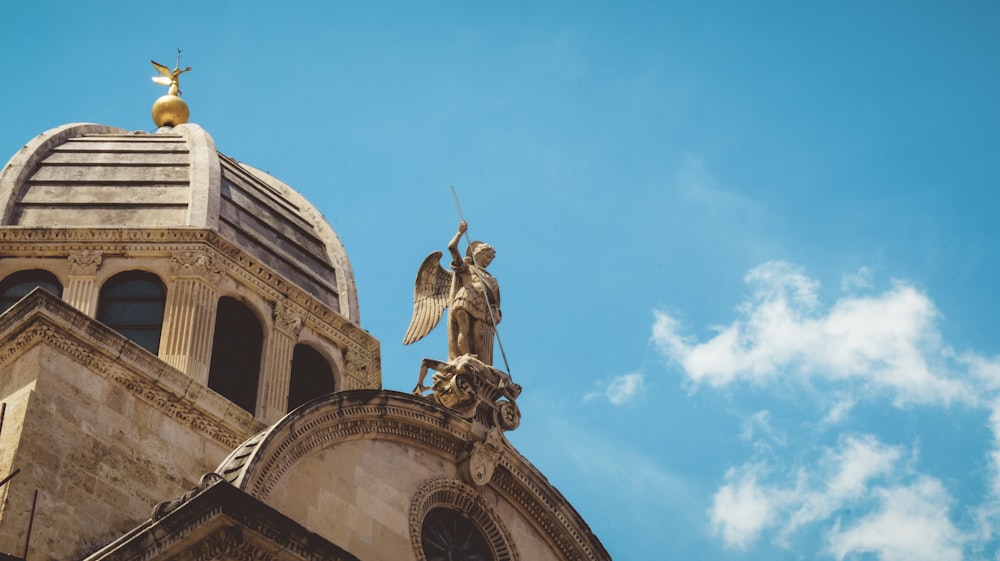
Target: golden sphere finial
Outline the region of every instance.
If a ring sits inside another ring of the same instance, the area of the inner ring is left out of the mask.
[[[189,110],[187,104],[180,96],[167,94],[157,99],[152,108],[152,118],[157,127],[171,126],[171,127],[186,123],[189,121]]]
[[[155,83],[169,86],[167,95],[161,96],[154,104],[152,110],[152,117],[157,127],[174,126],[188,122],[189,116],[189,110],[186,103],[180,98],[179,79],[180,74],[192,70],[190,66],[182,70],[179,66],[181,49],[178,49],[177,65],[172,71],[167,67],[151,60],[151,63],[161,75],[151,78]]]

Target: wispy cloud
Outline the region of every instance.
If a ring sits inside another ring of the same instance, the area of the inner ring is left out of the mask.
[[[950,372],[948,365],[953,359],[951,350],[943,346],[936,323],[938,312],[928,297],[913,286],[900,282],[884,293],[868,297],[845,297],[826,310],[818,299],[818,283],[796,267],[784,262],[768,262],[750,271],[745,279],[752,289],[751,297],[740,307],[739,318],[720,328],[714,337],[700,343],[684,334],[678,321],[664,312],[655,312],[652,341],[663,354],[681,366],[685,375],[694,383],[720,387],[742,381],[763,384],[782,378],[786,379],[817,377],[868,391],[891,391],[898,406],[907,403],[945,403],[973,399],[974,392]]]
[[[605,384],[601,384],[603,387],[598,391],[591,392],[585,395],[584,399],[589,401],[600,398],[605,398],[614,405],[618,406],[626,404],[642,394],[645,386],[645,375],[641,372],[634,372],[614,377]]]
[[[822,419],[821,424],[828,425],[833,425],[839,423],[847,416],[850,411],[856,404],[856,400],[848,397],[849,398],[841,398],[832,405],[824,418]]]
[[[872,274],[870,269],[866,267],[862,267],[856,272],[852,274],[844,274],[841,279],[841,289],[846,292],[850,292],[855,290],[872,288]]]
[[[741,216],[758,216],[762,214],[760,206],[751,199],[740,193],[720,187],[701,159],[688,153],[676,176],[676,183],[680,195],[705,210],[712,216],[724,217]]]

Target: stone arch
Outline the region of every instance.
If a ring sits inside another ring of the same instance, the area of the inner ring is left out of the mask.
[[[0,313],[4,312],[15,303],[37,287],[44,289],[58,297],[62,296],[63,286],[56,275],[49,271],[42,269],[25,269],[8,274],[0,283]]]
[[[265,324],[255,309],[239,299],[229,296],[221,296],[216,305],[216,318],[212,341],[212,350],[209,368],[208,387],[222,395],[251,414],[255,414],[257,407],[265,341]]]
[[[443,508],[457,513],[469,520],[481,531],[487,545],[492,551],[494,561],[518,561],[518,556],[514,548],[510,533],[500,517],[490,504],[473,488],[458,480],[447,478],[429,479],[419,486],[411,501],[409,519],[411,541],[417,561],[428,561],[423,545],[424,523],[426,518],[432,511]]]
[[[97,319],[152,353],[157,354],[161,338],[167,292],[166,285],[158,275],[145,270],[133,269],[118,273],[108,278],[101,286],[98,299]]]
[[[289,380],[289,384],[287,410],[290,411],[312,399],[336,391],[336,382],[338,378],[335,365],[320,349],[305,343],[297,343],[293,350]]]

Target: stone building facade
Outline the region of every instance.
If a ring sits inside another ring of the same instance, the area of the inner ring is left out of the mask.
[[[378,341],[360,326],[357,294],[348,258],[335,232],[311,203],[276,178],[217,152],[211,137],[197,124],[182,124],[147,133],[91,124],[70,124],[45,132],[29,142],[0,173],[0,478],[17,471],[0,489],[0,556],[38,560],[385,559],[598,560],[610,557],[571,505],[502,435],[517,425],[515,403],[492,396],[468,414],[422,396],[382,390]]]

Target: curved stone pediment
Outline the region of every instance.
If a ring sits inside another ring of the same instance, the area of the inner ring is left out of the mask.
[[[422,558],[418,548],[421,517],[433,507],[449,507],[483,523],[498,559],[608,559],[607,553],[571,505],[499,432],[475,420],[465,420],[446,407],[417,396],[389,391],[359,390],[336,393],[307,403],[234,450],[215,472],[238,488],[361,558]],[[442,499],[427,503],[429,493]],[[447,489],[434,495],[428,489]]]

